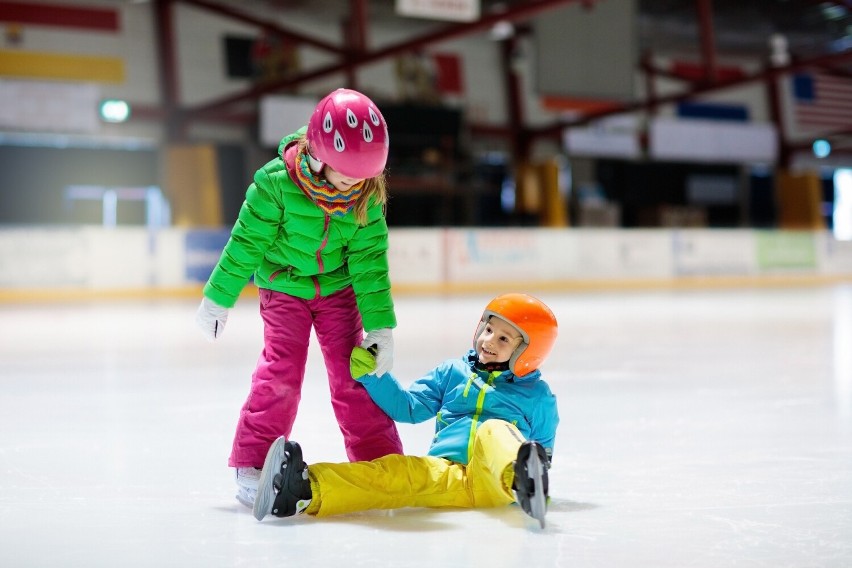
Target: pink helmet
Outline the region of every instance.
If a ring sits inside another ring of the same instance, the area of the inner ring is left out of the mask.
[[[389,144],[386,122],[378,109],[368,97],[357,91],[340,88],[323,98],[316,107],[310,119],[306,135],[309,145],[314,169],[319,170],[325,163],[338,172],[348,177],[363,179],[375,177],[383,171],[387,160]]]

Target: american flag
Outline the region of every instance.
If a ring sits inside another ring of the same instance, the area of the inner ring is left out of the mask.
[[[797,129],[802,133],[827,134],[852,129],[852,79],[819,73],[805,73],[793,75],[794,116]]]

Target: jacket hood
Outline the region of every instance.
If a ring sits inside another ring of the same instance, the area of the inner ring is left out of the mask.
[[[292,143],[298,140],[301,136],[305,134],[307,127],[305,126],[298,130],[284,137],[280,142],[278,148],[278,156],[283,159],[285,149]]]

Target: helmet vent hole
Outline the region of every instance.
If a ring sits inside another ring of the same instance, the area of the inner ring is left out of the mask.
[[[332,117],[330,112],[327,112],[324,117],[322,127],[325,133],[330,133],[333,127],[333,122]]]
[[[348,126],[352,128],[356,128],[358,124],[358,119],[355,114],[351,109],[346,109],[346,118]]]
[[[334,147],[337,152],[343,152],[345,149],[345,144],[344,140],[339,131],[335,130],[334,135]]]
[[[372,130],[366,121],[365,123],[364,121],[363,128],[363,137],[366,142],[372,142],[373,140],[373,134]]]

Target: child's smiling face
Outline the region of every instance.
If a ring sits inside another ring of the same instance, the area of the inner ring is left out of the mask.
[[[500,363],[507,362],[523,339],[515,327],[496,316],[492,316],[485,325],[476,342],[475,348],[480,362],[484,364],[491,363]]]

